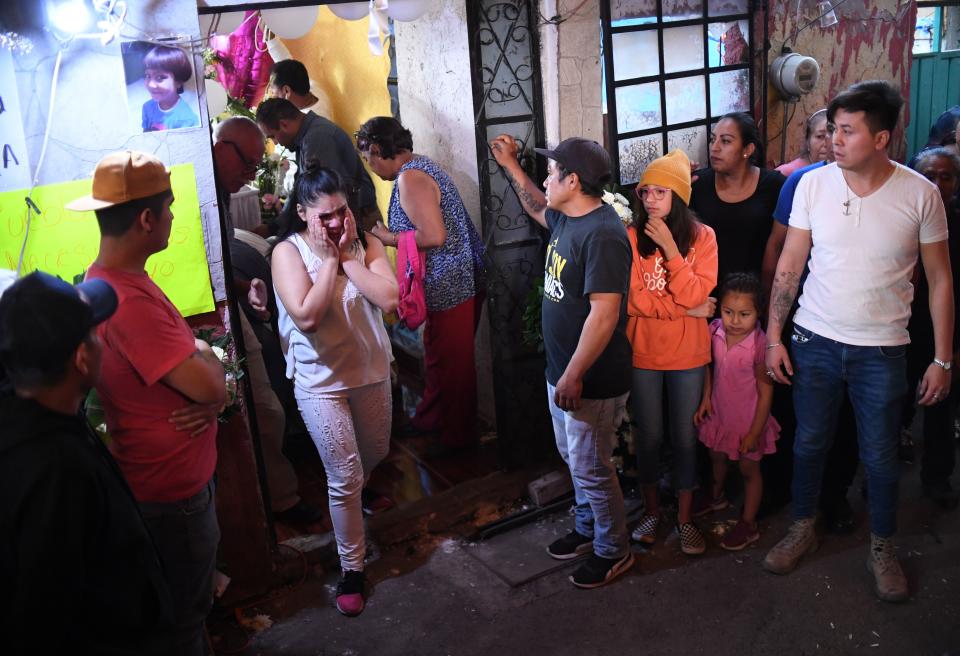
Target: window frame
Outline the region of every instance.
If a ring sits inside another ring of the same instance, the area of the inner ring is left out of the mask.
[[[911,57],[919,57],[949,53],[960,51],[960,43],[958,47],[944,50],[943,45],[943,26],[945,9],[952,7],[960,7],[960,0],[919,0],[917,3],[917,9],[932,8],[938,10],[935,15],[934,24],[934,31],[932,35],[931,51],[923,53],[915,53],[911,52]],[[916,22],[914,22],[914,34],[916,30]]]
[[[707,130],[708,141],[711,128],[720,117],[711,115],[710,79],[712,75],[726,72],[746,70],[748,77],[748,107],[744,110],[753,116],[755,105],[755,66],[754,47],[755,33],[754,24],[756,9],[754,0],[748,0],[746,13],[717,16],[709,14],[709,0],[702,0],[702,14],[695,18],[663,21],[663,0],[656,0],[656,20],[648,23],[633,25],[612,26],[611,0],[600,0],[601,24],[601,43],[606,101],[606,126],[607,148],[613,164],[614,184],[628,186],[636,183],[621,181],[619,145],[622,140],[660,134],[662,153],[668,153],[669,132],[703,126]],[[642,32],[656,30],[658,51],[658,74],[617,80],[614,65],[613,34]],[[647,83],[658,83],[660,97],[661,124],[657,127],[618,132],[616,94],[618,88],[640,85]],[[701,26],[703,39],[703,67],[665,74],[664,29]],[[748,27],[747,62],[743,63],[710,67],[710,24],[739,22],[745,21]],[[672,123],[668,122],[666,84],[669,80],[703,78],[705,97],[705,115],[702,119]]]

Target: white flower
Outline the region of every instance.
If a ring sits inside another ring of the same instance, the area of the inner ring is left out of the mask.
[[[226,353],[223,348],[216,346],[212,346],[211,348],[214,353],[221,362],[225,362]]]
[[[602,201],[614,208],[619,218],[624,224],[628,225],[632,222],[633,214],[629,202],[626,197],[619,193],[613,193],[609,191],[604,191],[602,195]]]

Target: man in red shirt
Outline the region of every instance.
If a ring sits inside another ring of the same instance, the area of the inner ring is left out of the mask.
[[[176,654],[204,654],[203,623],[212,603],[213,579],[219,534],[215,509],[213,476],[216,464],[216,414],[227,399],[223,367],[208,345],[195,337],[182,316],[144,270],[147,257],[167,248],[173,217],[169,207],[173,201],[169,172],[162,162],[149,154],[128,151],[106,155],[96,166],[91,194],[66,205],[70,210],[95,211],[101,234],[99,254],[86,276],[105,280],[116,290],[119,302],[117,312],[97,328],[103,347],[102,375],[97,390],[105,411],[113,454],[129,484],[162,556],[176,610]]]

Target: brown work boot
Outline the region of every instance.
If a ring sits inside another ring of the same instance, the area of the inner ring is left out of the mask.
[[[867,560],[867,569],[873,574],[875,581],[875,593],[881,600],[889,602],[898,602],[905,601],[909,596],[907,580],[896,556],[892,540],[871,534],[871,543],[870,554]]]
[[[768,552],[763,562],[763,568],[771,573],[780,574],[786,574],[792,571],[804,555],[814,552],[818,548],[818,543],[814,528],[814,518],[806,518],[797,520],[789,527],[787,535]]]

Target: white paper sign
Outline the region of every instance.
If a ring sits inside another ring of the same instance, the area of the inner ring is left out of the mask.
[[[8,191],[30,187],[30,170],[21,114],[12,54],[10,50],[0,47],[0,150],[0,191]]]

